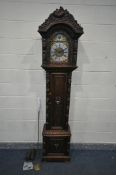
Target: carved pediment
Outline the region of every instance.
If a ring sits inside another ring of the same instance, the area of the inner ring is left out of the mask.
[[[55,25],[59,24],[63,24],[69,26],[75,33],[76,34],[79,36],[81,36],[83,33],[83,29],[77,22],[74,18],[72,14],[70,14],[68,10],[64,10],[63,6],[62,8],[61,6],[60,8],[55,10],[54,12],[49,15],[48,19],[46,19],[44,23],[40,26],[39,27],[38,31],[42,36],[42,34],[47,32],[49,29]]]

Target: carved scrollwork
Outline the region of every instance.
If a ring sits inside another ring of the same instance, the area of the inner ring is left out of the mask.
[[[60,9],[56,9],[54,12],[54,16],[59,17],[57,18],[64,16],[65,15],[64,11],[65,12],[63,8],[64,7],[60,7]]]
[[[69,73],[68,72],[67,79],[68,77],[67,82],[67,96],[66,100],[67,98],[66,103],[66,107],[67,105],[66,110],[66,119],[68,122],[69,112],[70,99],[70,95],[71,81],[71,75],[73,74]],[[68,126],[68,123],[67,124]]]
[[[50,94],[49,96],[50,90],[50,80],[49,76],[50,76],[48,72],[46,72],[46,124],[48,122],[49,118],[49,106],[51,102],[50,99]]]
[[[38,32],[42,33],[40,34],[43,35],[43,33],[48,31],[51,27],[57,24],[58,24],[62,23],[67,25],[72,28],[72,29],[75,33],[76,34],[79,36],[83,34],[83,29],[77,22],[77,20],[75,20],[72,14],[71,15],[67,9],[65,11],[63,7],[59,7],[61,8],[55,10],[54,12],[49,15],[48,19],[46,19],[44,23],[40,26],[39,27]]]

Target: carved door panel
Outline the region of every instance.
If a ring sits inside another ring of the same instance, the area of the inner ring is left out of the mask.
[[[49,155],[54,155],[52,154],[59,155],[67,155],[68,154],[69,144],[68,144],[70,139],[68,138],[59,138],[61,137],[56,138],[52,137],[48,137],[48,139],[47,137],[45,141],[46,145],[46,153]]]
[[[50,84],[51,100],[51,110],[50,114],[51,114],[50,118],[51,122],[50,121],[52,129],[63,129],[65,124],[66,105],[66,100],[67,84],[67,74],[63,73],[51,73],[50,76]]]

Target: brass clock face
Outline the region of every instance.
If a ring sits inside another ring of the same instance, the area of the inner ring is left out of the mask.
[[[55,63],[59,64],[62,63],[60,64],[67,63],[68,61],[69,49],[69,45],[66,37],[62,34],[59,34],[55,35],[55,36],[51,42],[50,57],[50,61],[51,63]]]

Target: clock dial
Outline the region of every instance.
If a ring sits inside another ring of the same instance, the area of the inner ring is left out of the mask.
[[[67,63],[68,61],[68,52],[69,52],[67,39],[66,38],[65,36],[61,34],[57,34],[53,40],[51,45],[50,56],[50,61],[53,63]]]

